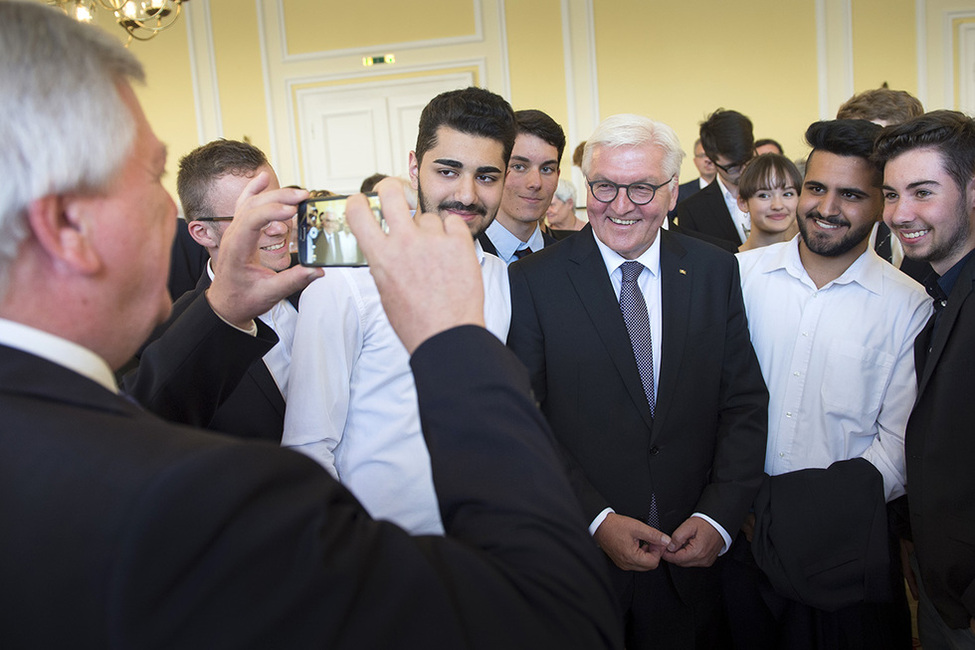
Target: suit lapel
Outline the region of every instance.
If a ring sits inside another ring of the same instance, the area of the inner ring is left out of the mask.
[[[690,311],[692,287],[691,276],[693,269],[688,267],[684,258],[686,251],[670,233],[661,229],[660,271],[662,322],[661,354],[655,413],[658,421],[664,422],[673,403],[676,384],[687,337],[687,325],[691,322]]]
[[[953,289],[938,323],[934,338],[930,342],[930,352],[921,356],[926,356],[924,365],[918,384],[918,398],[920,398],[932,375],[954,327],[964,303],[971,298],[975,281],[975,257],[966,264],[966,266]],[[924,345],[926,338],[923,330],[917,341]]]
[[[720,228],[720,232],[717,236],[742,244],[743,242],[733,222],[732,217],[724,200],[721,188],[716,180],[704,190],[710,190],[709,196],[713,205],[712,209],[716,214],[720,213],[721,217],[715,219],[715,224]]]
[[[248,370],[248,374],[252,379],[278,414],[283,418],[284,417],[285,403],[284,399],[277,385],[266,364],[261,359],[252,363]]]
[[[653,420],[639,374],[632,346],[612,284],[606,271],[606,267],[597,247],[590,226],[587,225],[577,236],[566,240],[566,246],[574,246],[569,255],[568,276],[586,312],[591,320],[620,375],[622,381],[648,427],[652,427]]]

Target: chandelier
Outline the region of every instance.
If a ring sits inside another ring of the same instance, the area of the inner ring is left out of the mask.
[[[49,0],[49,3],[62,9],[65,13],[82,22],[91,22],[96,9],[102,9],[113,12],[116,21],[129,35],[126,46],[134,39],[143,41],[148,40],[174,24],[181,12],[181,5],[189,0]]]

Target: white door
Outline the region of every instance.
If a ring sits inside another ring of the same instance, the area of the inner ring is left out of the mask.
[[[357,192],[363,179],[377,172],[389,175],[406,177],[408,173],[408,154],[415,146],[419,116],[424,106],[439,93],[471,85],[474,79],[470,73],[464,73],[390,82],[323,87],[299,91],[297,96],[301,158],[301,176],[307,189],[325,189],[344,194]]]

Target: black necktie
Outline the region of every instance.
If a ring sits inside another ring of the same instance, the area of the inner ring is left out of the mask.
[[[520,260],[533,252],[528,246],[526,248],[518,250],[514,252],[515,257]]]

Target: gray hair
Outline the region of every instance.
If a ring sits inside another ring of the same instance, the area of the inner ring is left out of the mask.
[[[129,108],[123,103],[116,84],[131,80],[144,81],[144,71],[136,58],[117,41],[95,27],[79,23],[58,10],[32,2],[1,1],[0,6],[0,148],[0,298],[6,291],[11,265],[28,233],[26,214],[29,204],[43,196],[102,190],[122,167],[134,143],[135,122]]]
[[[618,114],[609,117],[599,124],[594,132],[586,142],[582,163],[582,170],[588,179],[591,166],[594,147],[603,146],[611,148],[652,145],[661,147],[664,151],[663,172],[668,176],[675,176],[679,173],[684,154],[677,136],[673,129],[665,124],[636,114]]]
[[[560,179],[555,192],[554,197],[563,202],[567,202],[574,206],[576,201],[576,190],[575,186],[572,182],[565,179]]]

